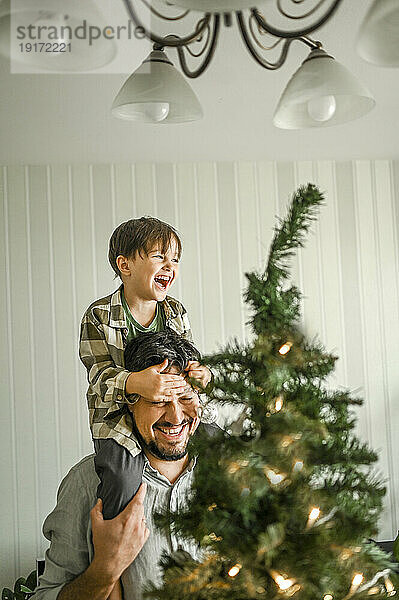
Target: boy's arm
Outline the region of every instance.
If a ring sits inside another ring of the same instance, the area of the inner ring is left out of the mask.
[[[94,391],[104,402],[115,403],[120,403],[127,402],[126,391],[126,381],[131,373],[123,367],[123,350],[122,339],[119,340],[115,330],[114,353],[120,355],[120,359],[121,365],[117,366],[111,354],[104,331],[104,325],[93,315],[92,311],[88,310],[83,317],[81,325],[79,349],[79,355],[88,372],[88,380]]]

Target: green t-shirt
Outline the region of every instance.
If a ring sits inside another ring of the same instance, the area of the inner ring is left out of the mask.
[[[140,333],[146,333],[156,331],[161,331],[165,329],[165,314],[162,305],[158,301],[157,305],[155,315],[151,323],[146,328],[137,322],[133,316],[126,301],[123,290],[122,288],[121,295],[121,299],[126,318],[128,329],[127,342],[134,338]]]

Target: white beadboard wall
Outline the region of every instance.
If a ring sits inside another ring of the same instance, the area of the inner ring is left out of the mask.
[[[303,325],[309,335],[319,334],[326,347],[340,355],[333,384],[357,390],[367,400],[359,412],[358,434],[380,452],[380,467],[388,486],[379,539],[392,539],[398,529],[399,505],[399,402],[398,224],[399,162],[381,161],[340,162],[151,164],[84,166],[3,167],[0,172],[2,237],[1,262],[1,402],[2,434],[0,440],[2,494],[1,501],[0,586],[10,585],[16,576],[28,573],[46,549],[40,526],[53,505],[58,484],[71,465],[91,450],[85,403],[85,374],[78,360],[78,328],[81,315],[90,302],[117,287],[106,258],[108,238],[116,224],[133,217],[149,213],[174,224],[183,235],[184,251],[181,276],[173,293],[188,307],[196,342],[203,351],[212,351],[231,337],[242,339],[248,335],[246,309],[241,301],[246,271],[264,266],[276,216],[283,213],[291,192],[301,183],[316,182],[326,193],[327,201],[313,234],[294,262],[293,276],[305,294]]]

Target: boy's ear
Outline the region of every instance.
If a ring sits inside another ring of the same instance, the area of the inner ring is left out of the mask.
[[[129,265],[128,258],[122,255],[119,255],[116,259],[116,264],[119,270],[122,275],[129,275],[130,273],[130,269]]]

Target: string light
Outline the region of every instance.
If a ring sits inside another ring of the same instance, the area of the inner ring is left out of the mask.
[[[292,342],[287,342],[281,346],[279,350],[279,354],[282,355],[286,355],[290,350],[292,346]]]
[[[296,472],[300,472],[303,468],[304,464],[303,461],[299,460],[296,460],[293,467],[293,471]]]
[[[229,569],[228,574],[231,578],[233,578],[238,575],[242,567],[242,565],[238,563]]]
[[[222,541],[223,538],[219,536],[218,536],[213,532],[212,531],[209,535],[209,539],[210,539],[217,542]]]
[[[217,504],[216,503],[212,503],[208,508],[208,512],[209,510],[210,512],[214,510],[217,506]]]
[[[295,580],[289,579],[290,578],[285,578],[280,574],[276,572],[272,571],[271,574],[274,580],[280,589],[280,590],[285,591],[289,590],[295,583]]]
[[[281,446],[284,448],[286,448],[292,444],[294,440],[292,436],[284,436],[281,442]]]
[[[278,396],[275,402],[275,411],[278,412],[283,408],[284,400],[282,395]]]
[[[359,587],[363,581],[364,577],[362,573],[356,573],[353,578],[349,594],[350,595],[354,594]]]
[[[272,485],[277,485],[283,481],[286,477],[286,475],[279,473],[277,473],[272,469],[268,467],[265,467],[264,471],[266,476],[269,480]]]
[[[307,529],[311,528],[319,517],[321,512],[319,507],[313,507],[309,514],[309,516],[306,527]]]
[[[227,468],[229,473],[233,474],[235,473],[242,468],[246,467],[249,465],[249,461],[245,460],[238,460],[230,463]]]
[[[228,467],[228,471],[230,474],[234,474],[235,473],[241,468],[239,464],[236,462],[231,462]]]
[[[385,587],[388,594],[388,596],[392,596],[396,594],[396,591],[392,582],[389,578],[386,578],[385,581]]]
[[[327,594],[323,596],[323,600],[333,600],[333,596],[331,594]]]

